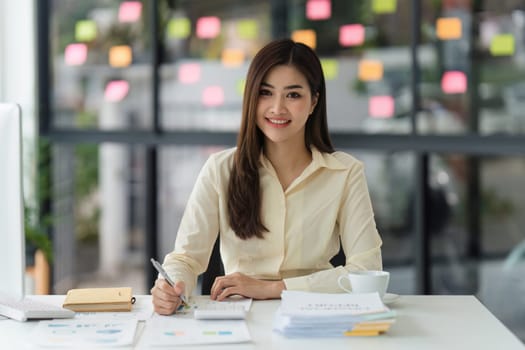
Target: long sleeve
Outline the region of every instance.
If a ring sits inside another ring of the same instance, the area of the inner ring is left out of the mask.
[[[212,156],[204,165],[197,179],[188,201],[177,233],[174,251],[166,255],[163,265],[167,272],[174,281],[185,281],[185,295],[191,295],[196,285],[198,275],[206,270],[213,246],[219,231],[219,207],[218,200],[219,196],[217,187],[214,157]]]
[[[287,290],[301,290],[321,292],[342,292],[337,283],[338,277],[354,270],[382,270],[381,250],[380,249],[382,242],[376,228],[371,202],[362,163],[358,163],[348,175],[341,200],[341,204],[337,215],[336,228],[339,232],[341,242],[346,258],[346,265],[330,268],[303,276],[285,279]],[[312,241],[312,245],[317,243]]]

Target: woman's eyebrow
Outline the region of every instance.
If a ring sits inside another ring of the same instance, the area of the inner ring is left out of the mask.
[[[302,85],[298,84],[292,84],[294,85],[285,86],[284,89],[288,90],[293,89],[303,89],[304,87]],[[274,86],[266,82],[262,82],[261,85],[262,86],[270,88],[275,88]]]

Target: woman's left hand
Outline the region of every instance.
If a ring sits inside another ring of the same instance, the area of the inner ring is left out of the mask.
[[[220,301],[232,295],[240,295],[248,298],[259,299],[269,299],[280,298],[282,290],[286,289],[283,281],[273,281],[261,280],[250,277],[238,272],[224,276],[221,276],[216,278],[211,289],[211,299]]]

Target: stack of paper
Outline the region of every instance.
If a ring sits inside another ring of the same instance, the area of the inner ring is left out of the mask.
[[[288,337],[310,337],[363,336],[378,335],[387,331],[395,320],[395,312],[384,305],[378,293],[354,294],[338,294],[316,293],[293,291],[283,291],[281,305],[276,314],[274,322],[274,330]]]

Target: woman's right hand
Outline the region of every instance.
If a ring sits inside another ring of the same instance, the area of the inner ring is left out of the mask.
[[[155,282],[155,285],[151,288],[150,292],[152,296],[152,301],[155,312],[161,315],[170,315],[175,313],[182,303],[180,296],[184,294],[185,286],[184,282],[180,281],[176,282],[174,286],[172,286],[163,279],[158,278]]]

